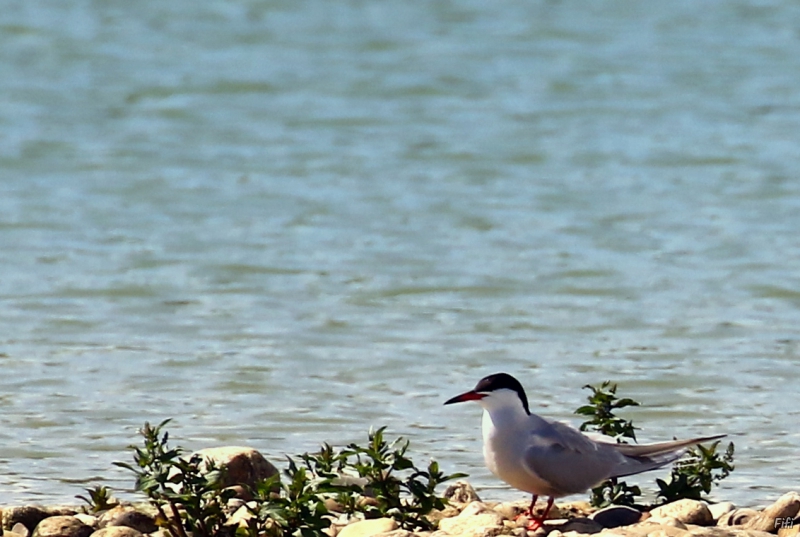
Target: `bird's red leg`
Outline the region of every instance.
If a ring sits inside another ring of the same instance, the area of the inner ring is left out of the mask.
[[[532,518],[527,527],[528,530],[534,531],[541,528],[549,513],[553,505],[554,501],[554,497],[549,497],[546,508],[541,517],[533,517],[532,514],[533,503],[531,506],[531,514]]]
[[[524,511],[516,516],[514,520],[516,520],[515,521],[524,516],[533,516],[533,510],[536,502],[538,498],[536,494],[532,495],[532,499],[529,507],[527,511]]]
[[[534,494],[533,496],[532,494],[532,499],[528,510],[528,514],[533,517],[533,512],[538,496]]]

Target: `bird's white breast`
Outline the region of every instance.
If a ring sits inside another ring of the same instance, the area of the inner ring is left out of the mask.
[[[482,428],[484,445],[483,450],[485,463],[492,473],[513,487],[536,495],[553,495],[557,493],[548,484],[537,476],[532,469],[526,467],[524,460],[532,432],[531,416],[525,415],[521,416],[514,412],[507,412],[502,409],[494,409],[490,412],[486,410],[483,415]]]

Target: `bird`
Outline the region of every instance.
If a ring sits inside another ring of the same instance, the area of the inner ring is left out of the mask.
[[[618,443],[611,437],[585,434],[565,423],[550,420],[530,412],[528,399],[522,384],[508,373],[497,373],[481,379],[473,389],[447,400],[445,405],[476,400],[483,408],[482,428],[484,461],[493,474],[513,487],[531,494],[533,499],[527,512],[531,518],[527,529],[535,530],[542,526],[556,498],[584,492],[606,480],[640,473],[663,467],[680,458],[690,446],[723,438],[725,434],[647,444],[630,444]],[[541,517],[534,517],[533,508],[539,496],[548,496],[548,503]]]

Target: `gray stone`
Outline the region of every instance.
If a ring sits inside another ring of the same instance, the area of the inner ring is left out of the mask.
[[[253,487],[258,483],[274,475],[278,474],[278,470],[256,450],[248,447],[226,446],[227,447],[208,448],[195,452],[206,460],[212,460],[217,467],[224,467],[226,471],[222,487],[241,485]]]
[[[73,516],[52,516],[41,521],[34,530],[33,537],[89,537],[94,531],[91,527],[85,524]]]
[[[20,507],[7,507],[2,510],[2,528],[8,530],[12,529],[16,523],[20,523],[26,527],[29,533],[33,531],[37,524],[48,517],[61,514],[68,515],[75,514],[75,511],[69,512],[58,509],[54,513],[54,509],[38,506],[24,506]]]
[[[605,528],[613,528],[635,524],[641,519],[642,513],[633,507],[613,505],[590,514],[589,518],[597,522]]]
[[[453,503],[464,504],[468,504],[475,501],[481,501],[477,493],[471,485],[466,481],[458,481],[447,487],[443,495],[447,500]]]
[[[98,530],[91,534],[91,537],[144,537],[142,533],[128,526],[109,526]]]
[[[685,524],[694,524],[704,526],[713,524],[713,518],[706,504],[698,500],[686,499],[681,499],[651,510],[651,516],[655,518],[660,518],[673,517]]]
[[[103,513],[98,520],[98,526],[100,529],[108,527],[124,526],[134,529],[143,534],[155,532],[158,528],[153,517],[130,506],[117,506]]]

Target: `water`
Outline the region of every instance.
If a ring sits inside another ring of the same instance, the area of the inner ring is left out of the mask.
[[[133,480],[111,461],[127,460],[139,426],[172,416],[171,438],[188,449],[225,444],[253,445],[275,461],[329,443],[363,441],[370,426],[388,425],[390,434],[410,438],[415,461],[435,457],[447,471],[467,471],[486,499],[520,499],[488,474],[481,462],[478,407],[441,407],[441,403],[496,370],[513,373],[526,385],[535,412],[566,420],[587,396],[580,386],[609,379],[647,406],[629,412],[646,441],[727,432],[737,448],[737,468],[713,497],[758,506],[797,486],[798,400],[794,371],[800,350],[800,198],[798,136],[800,129],[800,9],[792,2],[502,2],[254,1],[96,2],[11,2],[0,18],[0,504],[69,502],[88,485],[104,484],[125,495]],[[659,473],[638,480],[650,486]]]

